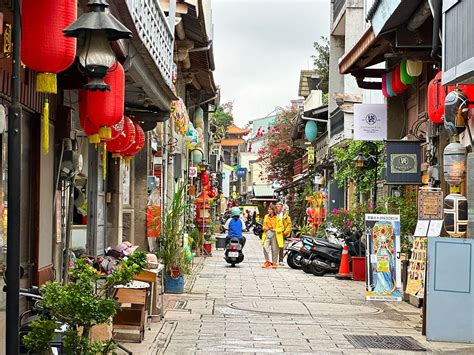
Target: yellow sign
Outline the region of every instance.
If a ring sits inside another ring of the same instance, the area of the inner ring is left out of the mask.
[[[315,162],[315,150],[313,146],[309,146],[307,149],[308,157],[308,163],[309,165],[313,165]]]

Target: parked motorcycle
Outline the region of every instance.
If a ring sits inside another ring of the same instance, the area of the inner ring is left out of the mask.
[[[287,262],[290,267],[294,269],[301,269],[302,266],[301,263],[303,256],[310,256],[310,249],[312,237],[310,236],[303,236],[300,238],[290,238],[289,243],[285,249],[284,255],[287,257]]]
[[[242,249],[243,248],[238,238],[231,238],[229,242],[227,243],[225,251],[224,257],[227,263],[231,264],[231,267],[235,267],[235,265],[241,263],[244,259],[244,255]]]
[[[263,227],[262,223],[258,222],[255,222],[255,224],[253,230],[254,235],[258,236],[261,240],[263,233]]]
[[[313,243],[310,249],[310,257],[304,257],[301,261],[303,271],[314,274],[316,276],[322,276],[328,273],[336,274],[338,272],[340,263],[342,258],[342,253],[343,249],[342,242],[338,244],[319,238],[314,238]],[[351,256],[365,255],[365,245],[363,244],[359,233],[355,232],[347,235],[341,235],[338,239],[342,239],[348,247],[349,257],[349,263],[351,263]]]

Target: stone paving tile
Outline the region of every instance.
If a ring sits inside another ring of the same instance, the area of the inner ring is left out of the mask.
[[[167,345],[160,352],[170,354],[226,354],[233,353],[264,354],[273,353],[318,354],[395,353],[379,349],[357,349],[345,339],[344,334],[381,335],[410,335],[428,349],[443,351],[454,349],[474,354],[473,347],[466,345],[427,342],[420,332],[420,310],[406,303],[392,303],[366,302],[364,298],[364,283],[338,280],[331,276],[315,277],[285,266],[274,270],[261,269],[262,253],[258,239],[250,234],[245,248],[246,260],[236,268],[228,268],[222,257],[222,251],[214,251],[214,256],[206,258],[194,280],[189,280],[193,287],[188,294],[178,295],[174,299],[184,302],[184,309],[167,312],[165,322],[176,324],[175,330],[162,335],[160,341]],[[137,354],[156,354],[156,352],[137,352]],[[200,277],[200,275],[218,275],[215,277]]]

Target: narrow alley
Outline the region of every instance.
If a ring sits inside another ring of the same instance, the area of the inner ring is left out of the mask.
[[[230,268],[222,257],[222,251],[214,249],[212,257],[205,258],[188,283],[189,293],[177,295],[176,308],[167,312],[159,334],[155,339],[147,338],[143,344],[129,347],[136,353],[194,354],[227,353],[399,353],[403,351],[353,346],[346,336],[351,335],[409,336],[414,339],[419,347],[430,351],[452,351],[457,348],[456,353],[474,353],[474,346],[427,342],[421,334],[421,310],[406,303],[365,302],[363,282],[336,280],[333,276],[317,277],[283,266],[275,270],[262,268],[261,248],[257,236],[248,235],[245,250],[245,261],[235,268]]]

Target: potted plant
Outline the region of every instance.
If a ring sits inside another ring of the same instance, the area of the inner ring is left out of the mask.
[[[113,297],[114,286],[127,284],[146,267],[146,255],[142,252],[134,252],[120,262],[110,275],[103,277],[84,259],[78,259],[71,271],[70,282],[63,284],[56,281],[45,283],[40,290],[43,299],[41,303],[46,312],[37,319],[32,322],[30,330],[23,338],[23,344],[34,353],[49,353],[49,343],[53,340],[58,321],[68,327],[64,334],[64,347],[66,352],[72,354],[107,354],[114,353],[114,345],[113,340],[91,341],[91,331],[94,326],[102,324],[109,324],[119,308],[117,301]]]
[[[184,226],[184,217],[186,210],[186,206],[184,198],[184,185],[180,183],[175,192],[166,213],[162,216],[162,234],[161,243],[158,255],[164,263],[166,272],[165,283],[165,291],[171,293],[182,293],[184,288],[184,275],[190,273],[190,260],[187,258],[183,248]]]
[[[205,254],[205,255],[210,256],[212,255],[212,244],[215,240],[210,233],[205,233],[204,235],[203,250]]]

